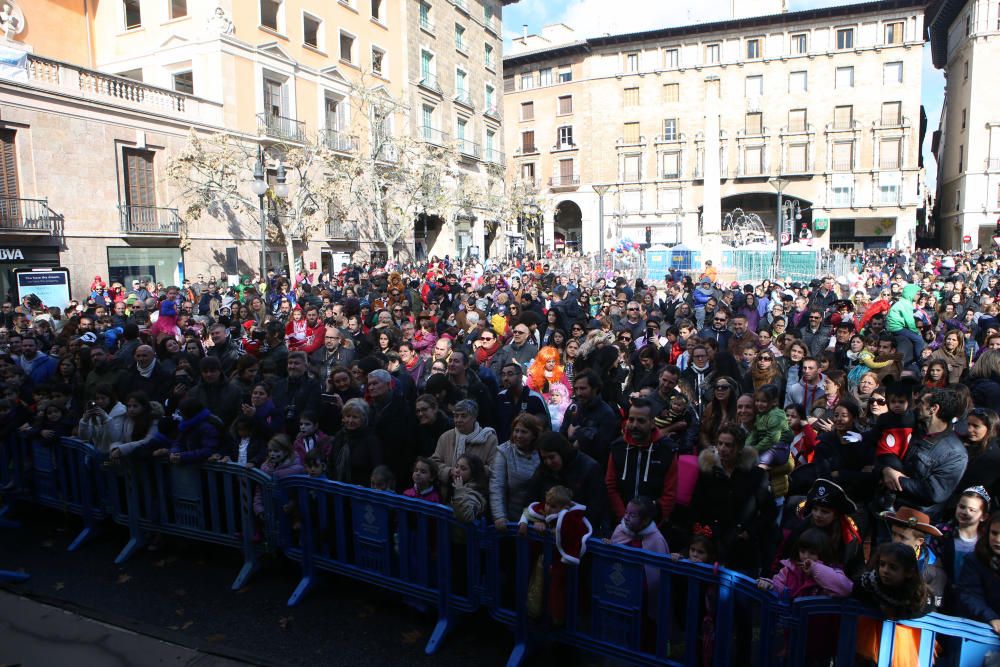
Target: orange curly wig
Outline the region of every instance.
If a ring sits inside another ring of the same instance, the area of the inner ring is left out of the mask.
[[[541,348],[527,370],[529,388],[541,392],[547,383],[565,383],[564,367],[560,362],[560,354],[556,347],[546,346]],[[555,365],[550,377],[546,377],[546,366],[549,361],[553,361]]]

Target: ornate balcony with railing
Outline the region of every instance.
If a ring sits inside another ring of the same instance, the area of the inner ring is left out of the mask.
[[[79,98],[96,101],[126,108],[219,125],[223,122],[223,104],[151,85],[123,77],[84,68],[64,62],[29,54],[27,58],[27,84],[40,89],[49,90]]]
[[[504,165],[504,152],[491,148],[487,148],[484,152],[484,158],[486,162],[495,164]]]
[[[257,114],[258,128],[258,134],[281,141],[305,142],[305,123],[291,118],[265,113]]]
[[[353,153],[357,151],[359,146],[358,138],[347,134],[344,131],[328,129],[321,131],[321,140],[324,146],[331,150],[344,153]]]
[[[327,239],[336,240],[357,240],[359,237],[359,231],[356,222],[339,220],[327,220],[325,224],[325,235]]]
[[[443,93],[437,78],[434,74],[430,73],[421,74],[421,77],[418,82],[418,85],[425,89],[440,95]]]
[[[481,158],[481,148],[479,144],[468,139],[461,138],[456,140],[457,147],[460,154],[466,157],[477,159]]]
[[[578,187],[580,183],[580,179],[579,175],[559,175],[550,177],[549,182],[550,188],[573,188]]]
[[[470,109],[474,109],[474,104],[472,100],[471,94],[467,89],[459,88],[456,92],[454,99],[455,102],[464,106]]]
[[[47,204],[47,199],[34,199],[0,196],[0,232],[11,233],[44,234],[51,234],[54,230],[54,218]]]
[[[176,208],[122,204],[118,206],[121,232],[127,235],[152,235],[178,237],[181,219]]]
[[[426,142],[440,146],[444,146],[448,140],[448,134],[430,126],[420,126],[420,138]]]

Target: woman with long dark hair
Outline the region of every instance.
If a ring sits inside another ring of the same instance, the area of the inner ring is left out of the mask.
[[[699,451],[715,443],[715,438],[723,424],[736,422],[736,405],[740,392],[739,384],[732,378],[727,376],[717,376],[714,380],[712,387],[712,398],[703,411],[699,436]]]

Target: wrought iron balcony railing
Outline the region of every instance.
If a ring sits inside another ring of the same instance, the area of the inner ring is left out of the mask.
[[[484,153],[485,161],[490,163],[499,164],[504,164],[504,153],[498,150],[490,148],[487,148]]]
[[[346,153],[352,153],[358,150],[359,143],[357,137],[352,136],[338,130],[328,130],[322,130],[321,139],[324,145],[331,150]]]
[[[420,126],[420,135],[423,140],[430,143],[441,146],[445,145],[448,139],[448,134],[430,126]]]
[[[257,116],[259,133],[271,138],[286,141],[303,142],[305,139],[305,123],[294,119],[265,113],[262,113]]]
[[[557,176],[554,176],[549,179],[549,183],[550,187],[557,187],[578,186],[580,183],[580,179],[579,175],[561,175]]]
[[[0,231],[19,233],[53,233],[53,217],[47,203],[47,199],[33,199],[10,197],[0,197]]]
[[[325,232],[326,238],[331,239],[357,240],[359,236],[357,224],[351,221],[333,220],[328,220],[325,224]]]
[[[174,236],[179,236],[180,216],[176,208],[122,204],[118,206],[120,219],[120,228],[123,233],[128,234]]]
[[[457,146],[460,153],[465,156],[479,159],[481,156],[481,148],[479,144],[468,139],[457,139]]]

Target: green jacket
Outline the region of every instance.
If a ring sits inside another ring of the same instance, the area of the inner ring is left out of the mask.
[[[886,317],[886,329],[890,332],[896,332],[906,329],[919,333],[914,320],[914,301],[920,290],[919,286],[912,284],[908,284],[902,290],[902,295],[900,299],[890,307]]]
[[[793,438],[786,413],[778,406],[769,411],[756,417],[753,428],[746,441],[746,445],[755,449],[758,453],[762,453],[774,446],[783,439],[789,441]]]

